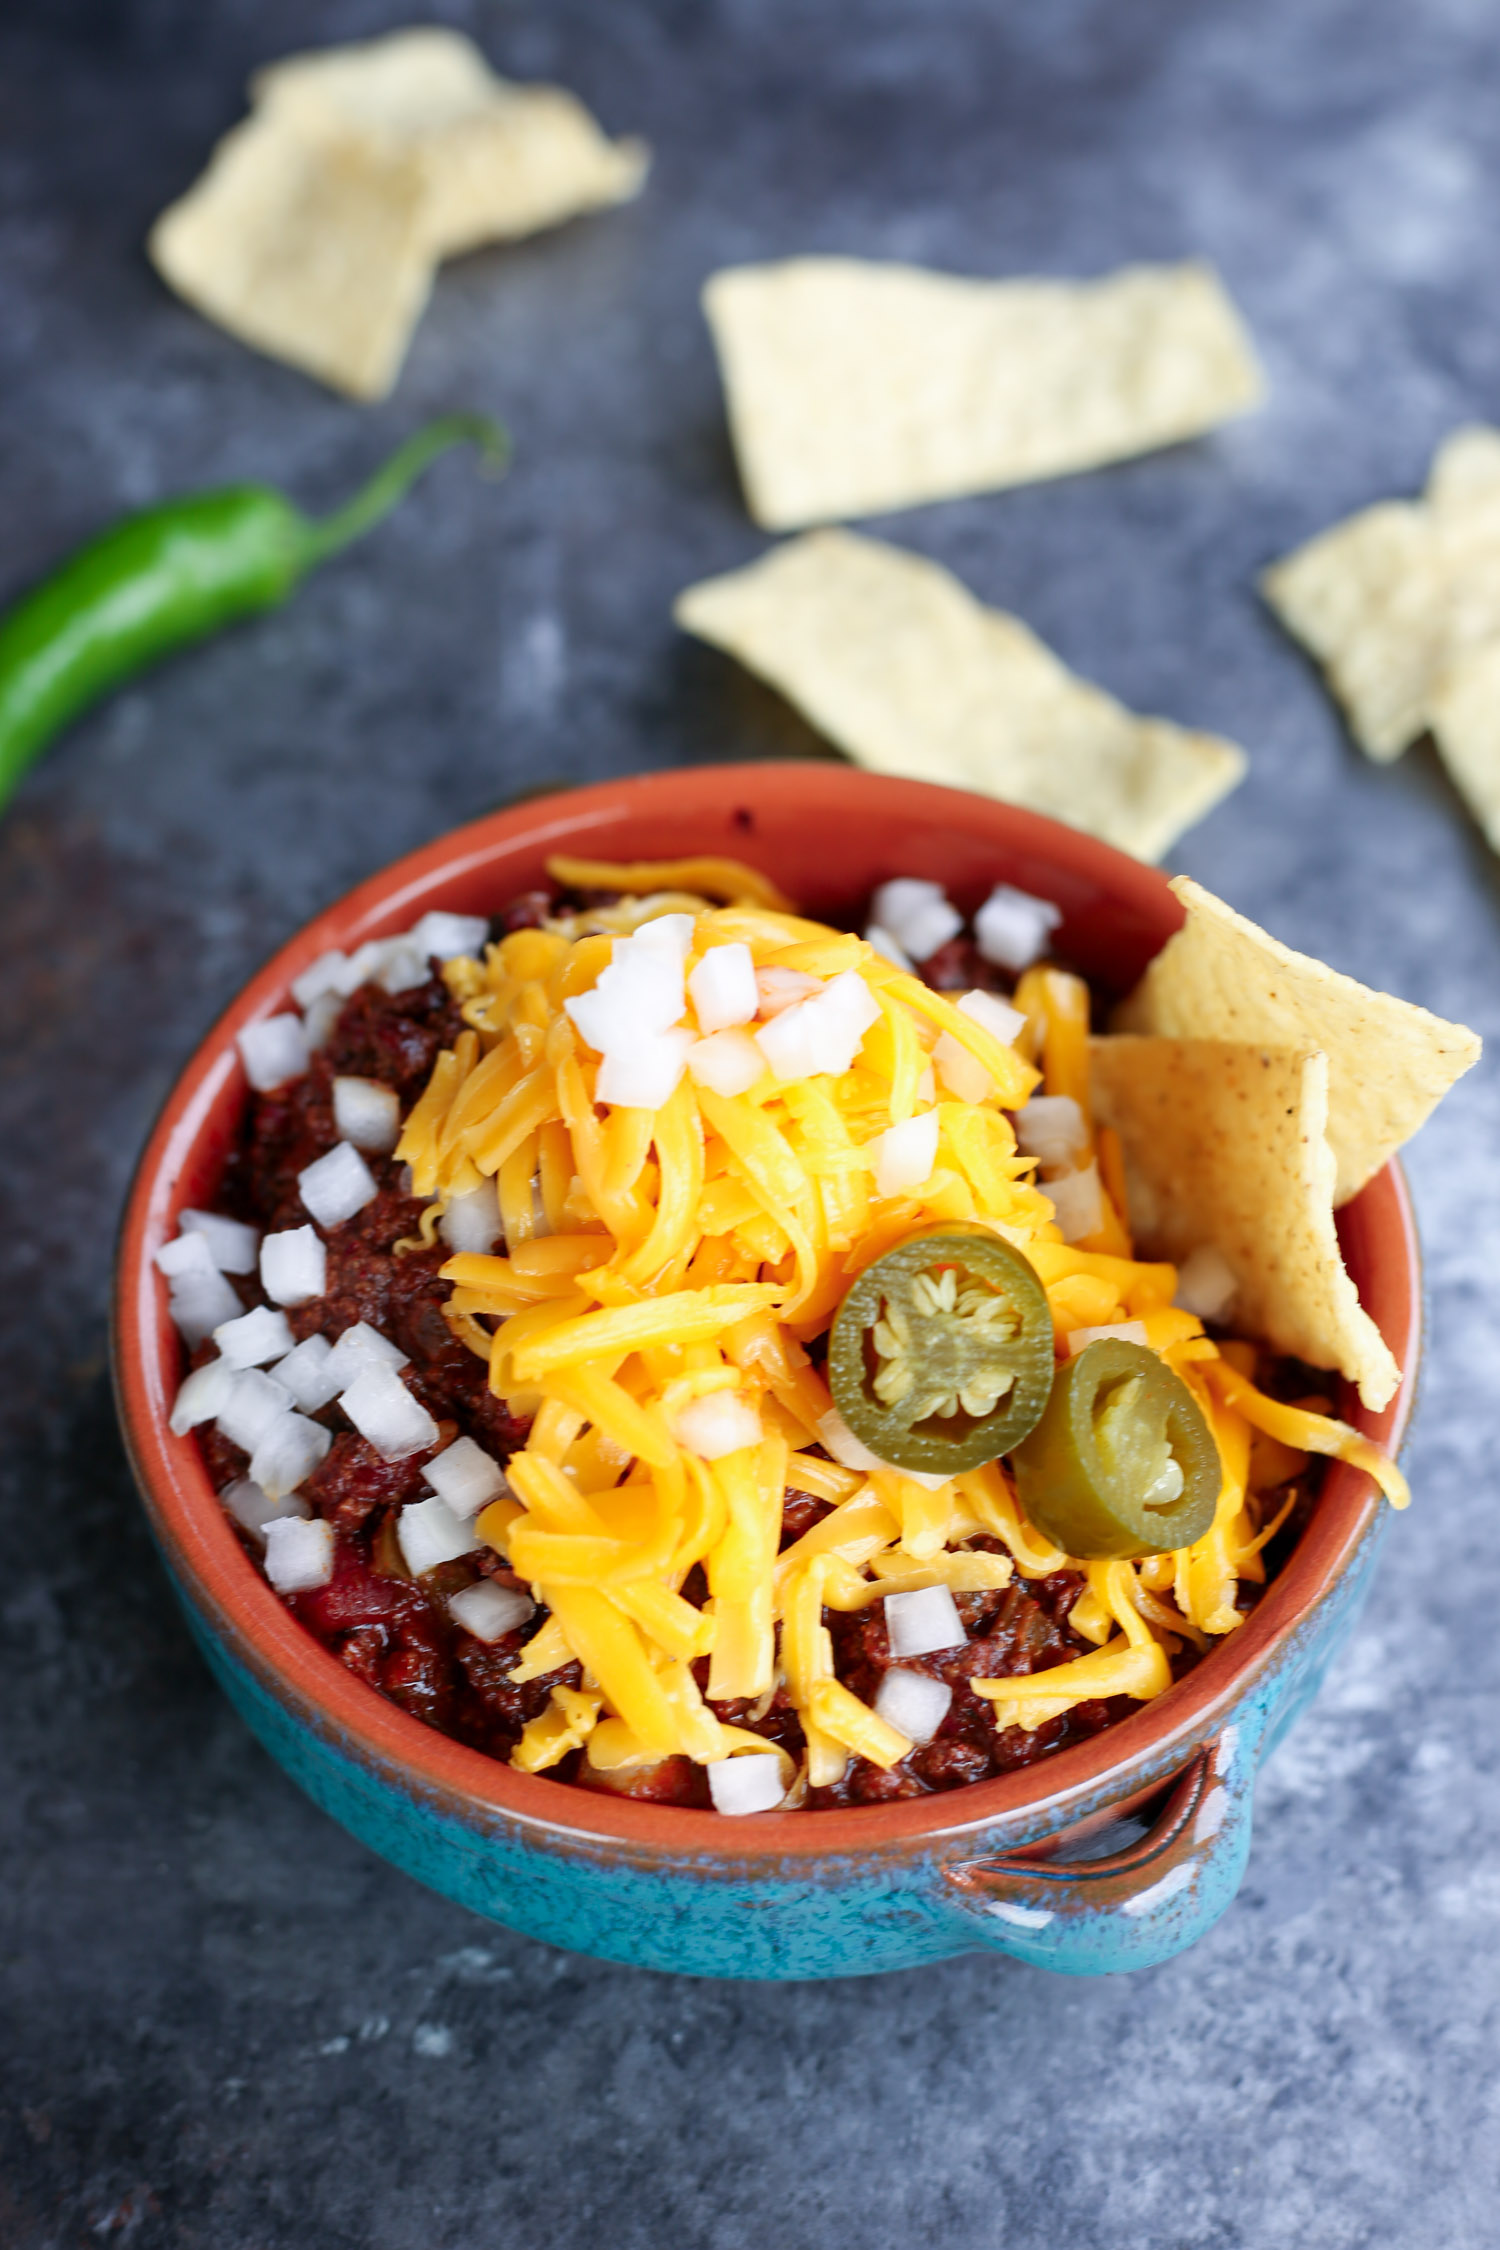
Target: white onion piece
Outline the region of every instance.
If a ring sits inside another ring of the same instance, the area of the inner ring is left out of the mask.
[[[188,1375],[179,1389],[169,1417],[169,1426],[175,1435],[183,1435],[200,1424],[215,1418],[226,1403],[237,1372],[221,1357],[209,1361]]]
[[[403,1559],[415,1577],[443,1564],[472,1552],[482,1544],[471,1527],[457,1519],[441,1498],[436,1497],[402,1507],[397,1523],[397,1536]]]
[[[918,1187],[930,1178],[936,1162],[939,1133],[939,1118],[936,1109],[888,1128],[873,1143],[876,1160],[876,1192],[884,1199]]]
[[[989,1032],[1003,1045],[1010,1046],[1025,1026],[1027,1020],[1024,1014],[991,993],[977,988],[964,993],[957,1003],[958,1009]]]
[[[364,943],[351,955],[346,958],[338,989],[347,997],[366,983],[374,982],[386,964],[393,946],[399,944],[400,940],[371,940]]]
[[[328,1365],[328,1377],[336,1382],[339,1390],[347,1388],[364,1366],[372,1364],[398,1368],[408,1364],[409,1356],[369,1323],[361,1321],[346,1329],[334,1342]]]
[[[227,1276],[216,1270],[212,1273],[192,1272],[179,1276],[171,1284],[169,1294],[170,1315],[187,1347],[193,1350],[220,1325],[238,1315],[243,1309],[241,1300]]]
[[[304,1074],[308,1068],[309,1053],[301,1017],[294,1013],[281,1013],[245,1027],[236,1037],[247,1078],[256,1091],[270,1091]]]
[[[332,1082],[332,1100],[335,1125],[342,1139],[360,1149],[386,1154],[395,1149],[401,1126],[399,1098],[393,1089],[377,1081],[357,1076],[335,1076]]]
[[[451,1614],[462,1627],[480,1641],[492,1644],[528,1621],[536,1607],[531,1597],[519,1589],[506,1587],[485,1580],[451,1595],[447,1605]]]
[[[953,1034],[943,1031],[938,1038],[933,1051],[933,1061],[937,1074],[944,1086],[957,1099],[972,1105],[985,1101],[994,1091],[994,1082],[987,1070]]]
[[[1082,1327],[1068,1331],[1066,1335],[1066,1347],[1069,1358],[1076,1356],[1094,1342],[1099,1340],[1116,1339],[1144,1346],[1148,1343],[1147,1331],[1142,1321],[1132,1320],[1119,1323]]]
[[[951,1591],[946,1586],[938,1585],[928,1588],[891,1594],[884,1597],[884,1614],[891,1653],[895,1658],[913,1657],[964,1646],[968,1638]]]
[[[723,1815],[742,1816],[776,1809],[784,1799],[781,1758],[774,1752],[733,1755],[707,1764],[706,1771],[714,1809]]]
[[[865,940],[877,954],[905,973],[914,973],[914,964],[904,949],[890,932],[872,921],[864,932]]]
[[[595,1100],[614,1106],[657,1110],[669,1100],[681,1079],[689,1052],[695,1043],[695,1035],[685,1029],[670,1029],[646,1035],[625,1048],[606,1051],[596,1078]]]
[[[304,1029],[310,1051],[316,1052],[326,1045],[341,1015],[344,1003],[342,996],[335,993],[324,993],[309,1005],[304,1017]]]
[[[1069,1166],[1089,1148],[1089,1128],[1080,1105],[1071,1097],[1033,1095],[1014,1116],[1018,1150],[1046,1165]]]
[[[349,959],[341,949],[331,949],[322,954],[292,981],[290,989],[299,1006],[305,1011],[321,999],[331,996],[342,998],[349,988],[345,980]]]
[[[1066,1242],[1079,1242],[1097,1233],[1104,1223],[1104,1211],[1100,1178],[1096,1164],[1048,1180],[1043,1191],[1052,1203],[1056,1220]]]
[[[312,1590],[327,1584],[333,1575],[334,1537],[331,1525],[320,1519],[307,1520],[291,1516],[269,1521],[265,1526],[266,1546],[265,1570],[268,1580],[277,1592],[287,1594]]]
[[[668,1030],[680,1021],[686,1005],[682,954],[676,945],[639,937],[613,940],[610,964],[603,970],[593,990],[564,1001],[565,1010],[582,1037],[595,1050],[606,1055],[626,1052],[637,1041]]]
[[[705,1460],[715,1460],[759,1444],[764,1434],[760,1417],[753,1404],[734,1391],[719,1391],[694,1399],[679,1411],[673,1420],[673,1435],[686,1450]]]
[[[758,1002],[757,1013],[763,1021],[769,1021],[799,1002],[819,994],[823,988],[823,980],[808,972],[773,966],[756,971]]]
[[[163,1245],[156,1255],[155,1262],[159,1271],[170,1280],[174,1281],[190,1273],[210,1274],[220,1271],[212,1257],[206,1237],[202,1233],[188,1232]]]
[[[250,1478],[273,1498],[295,1491],[327,1455],[332,1441],[330,1430],[293,1409],[269,1425],[254,1450],[249,1468]]]
[[[656,916],[638,925],[633,937],[640,942],[674,951],[680,960],[684,960],[691,947],[694,928],[694,916],[685,913],[672,912]]]
[[[402,1381],[399,1372],[388,1366],[370,1365],[361,1370],[339,1398],[340,1408],[357,1429],[385,1460],[399,1460],[437,1444],[439,1436],[438,1424]]]
[[[423,1467],[423,1479],[459,1519],[472,1519],[486,1504],[508,1492],[507,1481],[498,1463],[469,1436],[461,1436]]]
[[[727,1099],[747,1091],[766,1073],[766,1059],[754,1037],[742,1029],[727,1029],[698,1040],[687,1052],[687,1070],[692,1080]]]
[[[893,1471],[894,1465],[883,1461],[859,1440],[836,1408],[832,1408],[817,1421],[818,1436],[826,1451],[843,1466],[868,1474],[875,1471]],[[937,1490],[951,1480],[940,1474],[900,1469],[893,1472],[929,1490]]]
[[[1227,1315],[1238,1289],[1238,1278],[1221,1252],[1214,1245],[1202,1245],[1191,1252],[1179,1269],[1174,1304],[1202,1320],[1219,1322]]]
[[[408,940],[424,959],[433,958],[443,961],[461,957],[480,957],[489,937],[489,922],[484,916],[462,914],[441,910],[428,910],[407,934]]]
[[[393,940],[386,945],[383,960],[372,981],[393,996],[426,984],[430,974],[430,966],[426,956],[407,940]]]
[[[818,994],[783,1011],[758,1029],[754,1036],[777,1078],[783,1082],[820,1074],[841,1075],[851,1067],[866,1032],[880,1016],[879,1005],[858,971],[848,970],[826,983]]]
[[[235,1369],[256,1367],[283,1356],[292,1349],[295,1340],[284,1313],[261,1305],[221,1325],[213,1331],[214,1341],[225,1360]]]
[[[290,1518],[309,1518],[312,1512],[309,1503],[296,1494],[286,1494],[273,1498],[251,1479],[247,1477],[235,1480],[219,1494],[220,1502],[236,1521],[264,1546],[267,1526],[272,1521]]]
[[[315,1334],[299,1344],[284,1358],[270,1367],[269,1374],[288,1392],[295,1404],[306,1413],[314,1413],[331,1403],[343,1386],[338,1376],[331,1371],[332,1348],[326,1336]]]
[[[760,1002],[753,957],[748,943],[732,942],[709,947],[689,977],[687,987],[697,1015],[700,1032],[709,1035],[749,1023],[755,1018]]]
[[[228,1396],[215,1417],[217,1430],[229,1441],[252,1455],[275,1421],[290,1412],[287,1390],[259,1368],[236,1371]]]
[[[247,1274],[256,1270],[260,1231],[256,1227],[209,1211],[187,1208],[178,1215],[181,1234],[197,1234],[206,1242],[212,1262],[222,1273]]]
[[[494,1179],[486,1179],[474,1191],[452,1197],[439,1223],[439,1232],[452,1250],[462,1253],[484,1253],[490,1251],[502,1233],[497,1187]]]
[[[330,1229],[342,1224],[375,1198],[379,1187],[360,1154],[346,1140],[341,1142],[298,1174],[298,1189],[305,1207],[319,1224]]]
[[[876,1714],[916,1745],[925,1744],[935,1736],[951,1705],[953,1690],[947,1683],[924,1675],[893,1668],[885,1673],[874,1703]]]
[[[311,1225],[266,1235],[262,1243],[260,1257],[261,1280],[268,1296],[278,1305],[299,1306],[324,1295],[326,1287],[326,1246]]]
[[[998,884],[976,914],[973,925],[978,950],[983,958],[1016,974],[1032,965],[1047,949],[1052,931],[1063,921],[1062,911],[1053,903],[1008,885]]]
[[[871,919],[894,937],[914,962],[926,961],[963,928],[963,919],[938,883],[912,878],[897,878],[879,887],[871,902]]]

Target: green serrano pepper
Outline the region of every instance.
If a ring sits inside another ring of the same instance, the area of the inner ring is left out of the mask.
[[[487,418],[458,413],[435,420],[409,438],[342,509],[322,522],[312,521],[273,487],[233,486],[189,496],[128,517],[77,551],[0,620],[0,807],[54,735],[112,689],[166,654],[204,638],[232,621],[274,608],[287,599],[307,573],[372,527],[396,504],[431,461],[457,443],[476,442],[496,467],[508,458],[508,440],[499,426]]]

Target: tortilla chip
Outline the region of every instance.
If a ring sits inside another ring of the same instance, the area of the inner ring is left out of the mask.
[[[1245,767],[1244,754],[1227,741],[1133,714],[1104,691],[1075,677],[1018,619],[980,604],[946,569],[890,545],[845,531],[823,531],[788,542],[744,569],[691,587],[678,599],[674,615],[685,629],[731,653],[800,706],[812,723],[857,762],[874,770],[977,790],[1053,816],[1152,860],[1239,782]]]
[[[1384,1408],[1399,1386],[1400,1369],[1359,1299],[1341,1258],[1333,1214],[1335,1162],[1326,1137],[1330,1065],[1322,1053],[1219,1041],[1125,1036],[1090,1041],[1091,1093],[1096,1119],[1120,1133],[1133,1229],[1146,1254],[1180,1263],[1197,1247],[1216,1247],[1236,1275],[1235,1326],[1314,1366],[1336,1369],[1356,1385],[1365,1406]]]
[[[429,27],[399,32],[364,43],[291,57],[260,72],[251,82],[252,98],[267,112],[293,121],[311,135],[356,137],[383,153],[417,158],[426,176],[424,231],[429,252],[436,261],[496,240],[514,239],[637,194],[649,165],[649,152],[639,140],[610,141],[577,98],[558,86],[514,84],[493,74],[478,47],[457,31]]]
[[[1499,639],[1474,650],[1450,667],[1433,696],[1430,716],[1433,734],[1447,769],[1494,850],[1500,853],[1500,643]]]
[[[1349,1200],[1420,1127],[1452,1084],[1479,1058],[1479,1036],[1409,1003],[1371,990],[1308,956],[1290,950],[1186,877],[1171,886],[1187,910],[1187,921],[1160,952],[1115,1019],[1120,1030],[1182,1040],[1247,1042],[1326,1054],[1328,1067],[1328,1138],[1336,1163],[1334,1206]]]
[[[702,298],[720,359],[734,441],[750,513],[766,528],[787,529],[1065,474],[1193,437],[1259,403],[1264,388],[1248,337],[1214,270],[1205,264],[1130,267],[1095,282],[978,280],[845,258],[810,257],[724,270],[710,277]]]
[[[253,117],[221,139],[200,181],[156,221],[148,249],[163,278],[192,305],[242,340],[360,399],[380,398],[390,390],[429,292],[431,267],[423,230],[425,183],[418,163],[373,153],[358,142],[324,143],[273,117]]]
[[[1436,454],[1421,503],[1383,503],[1363,511],[1306,544],[1262,575],[1262,591],[1285,626],[1322,664],[1360,746],[1382,763],[1396,757],[1431,725],[1436,697],[1448,672],[1469,650],[1500,636],[1500,432],[1478,426],[1455,431]]]

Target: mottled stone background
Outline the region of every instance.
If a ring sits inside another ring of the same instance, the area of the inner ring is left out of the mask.
[[[175,1069],[249,970],[311,911],[390,857],[525,787],[812,745],[788,711],[669,624],[677,589],[762,547],[740,504],[696,288],[721,261],[815,249],[919,259],[968,272],[1089,274],[1129,258],[1211,255],[1247,312],[1271,375],[1271,405],[1213,440],[1098,475],[908,514],[878,528],[941,558],[1132,704],[1237,736],[1252,754],[1249,783],[1181,847],[1178,862],[1299,947],[1495,1034],[1500,946],[1494,867],[1427,750],[1377,772],[1351,748],[1315,677],[1255,601],[1255,569],[1346,509],[1418,485],[1435,441],[1460,419],[1500,414],[1500,12],[1473,0],[450,0],[503,70],[563,80],[658,151],[648,193],[632,208],[445,271],[394,399],[361,411],[219,335],[163,291],[140,250],[150,218],[192,178],[260,60],[403,20],[389,0],[11,0],[0,13],[0,592],[10,593],[118,511],[201,482],[264,476],[324,506],[425,413],[475,403],[512,423],[518,462],[502,487],[447,461],[399,517],[277,615],[170,666],[72,732],[0,823],[2,1331],[0,1565],[0,2240],[27,2250],[111,2242],[237,2250],[648,2250],[810,2245],[1480,2250],[1500,2229],[1495,1385],[1497,1073],[1486,1063],[1410,1152],[1429,1261],[1432,1334],[1409,1517],[1395,1528],[1368,1617],[1317,1708],[1264,1775],[1247,1889],[1197,1952],[1134,1980],[1072,1983],[986,1957],[877,1981],[782,1989],[678,1982],[552,1953],[469,1919],[349,1842],[280,1777],[210,1685],[165,1594],[120,1457],[103,1360],[112,1234],[135,1153]]]

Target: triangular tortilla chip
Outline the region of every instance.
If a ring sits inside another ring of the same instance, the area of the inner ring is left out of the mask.
[[[813,724],[858,762],[872,769],[977,790],[1060,818],[1143,858],[1155,858],[1238,783],[1245,757],[1233,744],[1159,720],[1139,718],[1102,690],[1077,678],[1017,619],[979,603],[950,573],[931,561],[854,533],[827,530],[788,542],[748,568],[690,587],[673,613],[684,628],[730,652],[800,706]]]
[[[1318,961],[1287,948],[1186,877],[1171,886],[1187,910],[1187,921],[1154,959],[1140,984],[1116,1015],[1118,1029],[1185,1040],[1247,1041],[1326,1054],[1329,1086],[1328,1138],[1336,1161],[1335,1206],[1348,1201],[1419,1128],[1451,1085],[1479,1058],[1479,1036],[1407,1002],[1370,990]]]
[[[719,356],[734,440],[750,512],[767,529],[789,529],[1072,472],[1193,437],[1259,403],[1264,387],[1245,331],[1214,270],[1205,264],[1130,267],[1096,281],[980,280],[837,256],[721,270],[705,285],[704,304]]]
[[[1364,1405],[1378,1411],[1395,1395],[1401,1371],[1359,1299],[1342,1261],[1333,1216],[1334,1159],[1326,1137],[1329,1073],[1323,1054],[1218,1041],[1115,1036],[1090,1043],[1091,1094],[1096,1120],[1120,1133],[1132,1226],[1144,1253],[1181,1263],[1196,1249],[1212,1246],[1225,1258],[1238,1283],[1232,1314],[1235,1327],[1317,1367],[1335,1368],[1357,1386]]]

